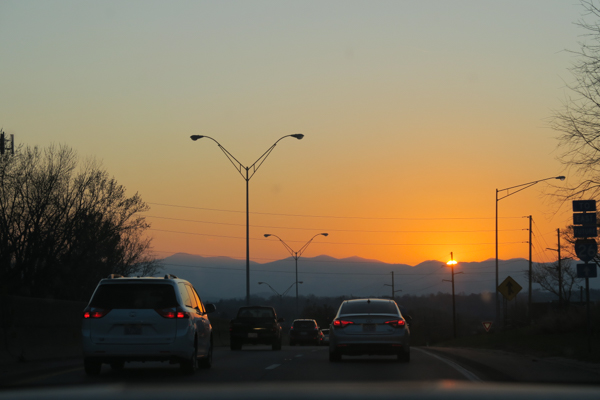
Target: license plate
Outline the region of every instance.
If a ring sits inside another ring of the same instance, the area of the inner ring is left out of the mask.
[[[374,324],[363,324],[363,332],[375,332],[376,330],[376,325]]]
[[[258,334],[256,333],[248,333],[248,338],[257,338],[258,336]]]
[[[142,326],[139,324],[126,324],[124,327],[124,334],[127,335],[141,335],[142,333]]]

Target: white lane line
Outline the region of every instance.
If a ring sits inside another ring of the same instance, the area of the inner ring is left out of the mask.
[[[420,351],[445,363],[453,368],[459,372],[464,376],[471,381],[478,382],[484,381],[476,375],[457,364],[445,358],[439,356],[428,351],[418,348],[412,348],[415,350]]]
[[[301,354],[297,354],[299,355],[295,355],[294,357],[300,357],[304,356]]]
[[[276,368],[280,366],[282,364],[275,364],[271,365],[265,368],[267,370],[271,370]]]

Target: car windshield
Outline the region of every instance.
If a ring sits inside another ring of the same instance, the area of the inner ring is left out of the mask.
[[[120,284],[107,284],[99,286],[95,294],[90,303],[91,307],[111,309],[154,309],[174,307],[177,306],[177,300],[173,286],[166,284]]]

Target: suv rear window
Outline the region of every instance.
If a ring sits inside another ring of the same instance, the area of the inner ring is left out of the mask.
[[[389,314],[398,315],[398,310],[394,303],[390,302],[373,302],[375,301],[367,302],[358,302],[348,302],[343,304],[340,314]]]
[[[96,292],[90,303],[91,307],[110,309],[152,309],[176,307],[178,304],[173,286],[166,284],[106,284],[98,287]]]
[[[313,321],[294,321],[293,325],[294,329],[314,329],[316,325],[317,324]]]

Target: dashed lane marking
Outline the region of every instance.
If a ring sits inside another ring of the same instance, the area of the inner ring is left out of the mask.
[[[280,366],[282,364],[273,364],[265,368],[267,370],[271,370],[276,368]]]

